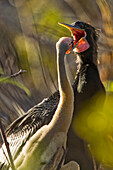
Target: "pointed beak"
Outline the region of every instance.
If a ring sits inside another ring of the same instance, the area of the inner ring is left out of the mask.
[[[73,33],[77,32],[75,33],[81,33],[85,32],[85,30],[80,28],[77,26],[73,26],[65,23],[61,23],[59,22],[58,24],[68,29]]]
[[[72,48],[71,48],[66,52],[67,54],[71,52],[69,51],[73,51],[72,50],[79,53],[84,51],[88,49],[90,46],[86,39],[86,33],[84,29],[82,29],[76,25],[72,26],[74,25],[70,25],[65,23],[61,23],[59,22],[58,24],[64,27],[65,27],[70,30],[73,36],[73,41]]]

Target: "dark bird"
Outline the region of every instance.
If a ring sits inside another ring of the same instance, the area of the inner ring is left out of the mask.
[[[73,46],[66,52],[68,53],[73,50],[77,55],[77,60],[78,68],[76,76],[73,84],[74,96],[74,117],[76,117],[83,108],[90,103],[91,99],[97,94],[102,92],[105,97],[105,90],[103,85],[100,79],[99,74],[97,67],[97,43],[98,37],[95,28],[88,24],[83,22],[77,22],[70,25],[62,23],[60,24],[68,28],[71,32],[73,36]],[[14,160],[15,160],[22,151],[23,146],[26,145],[26,141],[28,141],[39,129],[45,125],[48,125],[51,121],[53,116],[56,112],[60,98],[59,91],[58,91],[49,97],[50,98],[45,99],[40,103],[32,108],[24,115],[16,120],[8,127],[6,131],[7,139],[9,143]],[[80,165],[81,170],[85,170],[87,169],[94,170],[92,160],[86,152],[85,149],[83,140],[78,137],[73,130],[72,125],[68,134],[68,146],[67,144],[68,149],[66,158],[66,162],[73,160],[77,161]],[[2,153],[2,159],[0,160],[2,164],[7,162],[6,157]],[[0,154],[3,152],[1,148]],[[103,101],[104,103],[104,98]]]
[[[104,103],[105,97],[106,96],[105,89],[100,79],[100,78],[97,66],[97,57],[98,59],[97,47],[98,35],[96,29],[92,26],[86,23],[77,21],[79,22],[73,23],[72,24],[71,26],[67,24],[63,25],[68,28],[72,33],[74,37],[75,42],[75,46],[78,45],[76,49],[75,47],[74,50],[77,56],[77,60],[78,68],[76,76],[73,84],[74,96],[74,110],[73,119],[74,119],[78,116],[80,112],[87,108],[89,109],[89,107],[93,105],[94,108],[97,101],[100,95],[101,99],[100,106],[102,107]],[[68,140],[67,144],[68,148],[67,155],[65,161],[66,162],[70,161],[71,160],[75,160],[79,163],[81,170],[94,170],[94,164],[92,160],[92,157],[87,150],[88,149],[86,145],[82,139],[78,137],[72,127],[73,121],[72,122],[71,127],[68,133]],[[80,29],[85,31],[83,32],[82,33],[82,37],[79,30],[77,33],[74,29],[74,27],[80,28]],[[85,47],[86,48],[89,47],[88,49],[84,51]]]

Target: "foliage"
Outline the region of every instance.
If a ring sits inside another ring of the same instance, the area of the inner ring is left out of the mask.
[[[26,86],[22,83],[18,81],[14,81],[14,80],[8,77],[0,77],[0,83],[8,83],[16,86],[24,90],[28,96],[30,96],[30,92]]]
[[[102,95],[101,98],[98,96],[94,97],[94,98],[90,104],[88,103],[84,110],[83,109],[77,118],[75,118],[74,123],[73,125],[74,129],[78,135],[90,144],[92,154],[96,157],[97,160],[101,162],[106,166],[111,167],[113,168],[113,108],[112,110],[113,102],[113,95],[108,95],[103,108],[102,107],[102,103],[103,99]],[[98,101],[97,99],[98,97]]]

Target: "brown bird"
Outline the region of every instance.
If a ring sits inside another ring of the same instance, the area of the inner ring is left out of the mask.
[[[97,94],[101,92],[105,97],[105,90],[100,79],[96,63],[97,63],[97,41],[98,37],[96,31],[96,29],[90,25],[86,23],[77,21],[79,22],[74,23],[71,25],[61,23],[61,26],[62,25],[68,28],[71,32],[73,36],[74,41],[73,42],[73,47],[70,47],[69,51],[67,51],[67,53],[72,50],[74,50],[77,55],[78,70],[73,84],[74,96],[74,117],[79,114],[79,113],[83,108],[84,110],[85,105],[88,105],[93,97]],[[28,141],[33,135],[39,131],[39,129],[45,125],[50,123],[54,114],[55,114],[58,107],[60,96],[58,91],[48,98],[43,100],[42,102],[32,108],[24,115],[13,122],[8,128],[6,132],[7,134],[7,138],[9,142],[10,148],[12,147],[11,151],[14,159],[16,159],[21,151],[24,145],[26,145],[26,141]],[[85,151],[84,145],[84,141],[77,136],[74,132],[72,127],[71,127],[68,134],[68,149],[66,157],[66,162],[70,161],[71,160],[76,160],[80,165],[81,170],[85,170],[87,169],[94,170],[92,160],[89,156]],[[1,162],[1,163],[5,163],[7,162],[5,156],[3,155]]]
[[[42,170],[40,169],[47,170],[53,170],[58,169],[59,164],[63,156],[64,152],[66,148],[67,133],[71,123],[73,113],[74,97],[73,91],[68,79],[65,68],[64,60],[66,51],[68,50],[72,43],[72,39],[67,37],[64,38],[61,38],[57,43],[56,48],[57,46],[57,62],[58,82],[59,86],[60,98],[57,108],[53,117],[49,124],[47,125],[42,126],[32,137],[28,139],[25,145],[22,149],[18,156],[16,157],[14,162],[16,169],[21,170],[27,169],[30,170],[35,169]],[[79,165],[75,162],[71,162],[66,165],[62,166],[62,164],[60,169],[67,169],[79,170]],[[1,159],[3,155],[0,155]],[[11,146],[11,150],[12,152],[12,148]],[[17,138],[19,137],[18,135]],[[4,145],[3,148],[4,150]]]

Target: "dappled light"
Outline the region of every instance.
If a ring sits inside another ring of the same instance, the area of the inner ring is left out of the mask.
[[[94,97],[94,99],[92,99],[91,103],[87,103],[87,105],[84,110],[82,110],[80,114],[75,118],[73,125],[73,127],[76,133],[83,139],[89,143],[89,146],[92,153],[98,161],[102,162],[105,166],[112,167],[113,169],[113,111],[112,107],[113,103],[113,95],[111,95],[107,96],[103,109],[101,103],[103,99],[103,97],[97,96]],[[97,99],[95,98],[99,98],[98,99],[96,103],[93,102]]]

